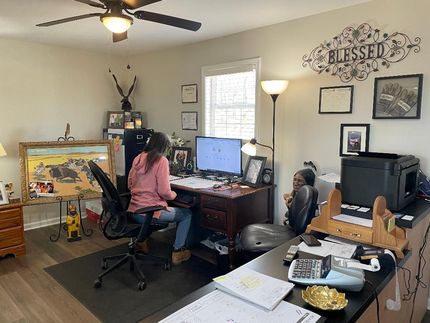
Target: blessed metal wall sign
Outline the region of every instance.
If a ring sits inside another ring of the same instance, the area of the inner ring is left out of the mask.
[[[311,69],[319,73],[326,72],[332,75],[338,75],[343,82],[350,82],[353,78],[359,81],[365,80],[371,72],[378,72],[381,65],[388,69],[391,63],[396,63],[407,57],[411,51],[418,53],[420,49],[421,38],[416,37],[412,40],[404,33],[396,32],[391,34],[383,33],[378,29],[373,29],[368,23],[364,23],[356,28],[352,26],[347,27],[338,35],[314,48],[310,53],[303,56],[303,67],[309,66]]]

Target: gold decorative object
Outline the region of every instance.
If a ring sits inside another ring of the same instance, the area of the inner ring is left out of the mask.
[[[315,286],[305,288],[307,289],[302,291],[302,297],[304,301],[313,306],[320,309],[325,310],[338,310],[342,309],[346,307],[349,301],[345,297],[345,293],[339,293],[335,288],[329,289],[328,286]]]

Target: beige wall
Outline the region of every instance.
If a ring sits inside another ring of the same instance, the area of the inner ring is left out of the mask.
[[[365,4],[182,47],[131,57],[130,62],[138,79],[133,104],[136,109],[144,112],[145,126],[170,133],[175,131],[190,141],[201,129],[201,67],[254,57],[261,57],[261,79],[283,78],[290,80],[289,88],[277,101],[277,134],[276,157],[277,179],[277,206],[276,215],[280,218],[285,209],[280,194],[291,190],[291,179],[293,172],[302,167],[303,160],[313,160],[321,173],[340,171],[339,142],[339,128],[341,123],[371,123],[370,150],[411,154],[420,158],[423,171],[430,173],[430,152],[427,148],[428,127],[430,116],[428,109],[430,100],[427,83],[430,33],[427,22],[430,5],[426,0],[377,0]],[[120,70],[124,61],[113,56],[1,39],[0,44],[0,69],[2,76],[0,83],[0,140],[8,152],[8,156],[0,160],[0,180],[14,182],[19,191],[18,141],[54,140],[64,133],[65,123],[70,122],[73,136],[79,139],[99,139],[105,122],[105,111],[119,108],[119,98],[107,69],[113,65]],[[354,85],[353,113],[346,115],[321,115],[317,114],[319,87],[345,84],[336,77],[320,75],[302,66],[302,56],[324,41],[339,33],[347,26],[364,22],[389,33],[398,31],[422,38],[421,53],[412,54],[403,61],[370,76],[366,81],[349,83]],[[421,120],[372,120],[373,77],[413,73],[424,73],[424,82],[422,104]],[[264,143],[271,144],[271,99],[262,92],[258,102],[257,138]],[[57,215],[57,208],[25,207],[26,223],[45,220]],[[190,83],[199,83],[199,104],[181,104],[180,85]],[[199,131],[181,131],[180,111],[199,111]],[[270,156],[269,151],[261,150],[258,154]],[[127,89],[131,81],[120,84]]]
[[[89,52],[16,41],[0,39],[0,141],[6,149],[8,156],[0,159],[0,180],[14,182],[16,194],[20,196],[20,177],[18,143],[32,141],[55,141],[59,136],[63,136],[67,121],[71,126],[71,135],[80,140],[95,139],[102,139],[102,129],[106,121],[106,111],[120,108],[119,104],[120,98],[116,91],[114,82],[108,71],[109,67],[115,68],[120,59]],[[29,206],[24,209],[25,221],[26,225],[33,222],[46,221],[53,217],[58,218],[58,206]]]
[[[175,131],[191,141],[196,136],[196,131],[181,131],[180,111],[199,111],[199,134],[201,130],[201,94],[197,104],[181,104],[180,91],[181,84],[198,83],[201,91],[201,66],[217,64],[253,57],[261,57],[261,79],[290,79],[289,89],[277,100],[277,143],[276,147],[277,191],[277,206],[276,215],[280,218],[285,209],[280,194],[291,190],[291,177],[295,170],[301,168],[304,160],[313,160],[319,169],[319,173],[340,172],[339,137],[341,123],[370,123],[370,150],[415,155],[421,159],[421,166],[425,172],[430,173],[430,152],[427,148],[428,134],[426,130],[430,120],[429,106],[430,94],[427,90],[427,76],[430,71],[428,61],[430,52],[428,44],[430,33],[427,22],[430,3],[424,0],[403,1],[399,0],[380,0],[319,15],[296,20],[182,47],[136,56],[132,60],[141,79],[140,86],[136,93],[136,103],[145,111],[149,127],[162,131],[170,132]],[[366,22],[388,33],[403,32],[412,37],[418,36],[422,38],[421,52],[417,54],[412,53],[403,61],[393,65],[388,69],[381,67],[380,72],[371,74],[366,81],[353,81],[354,89],[353,114],[318,115],[319,87],[343,85],[339,78],[327,75],[319,75],[307,68],[302,68],[302,57],[322,42],[338,34],[347,26],[360,24]],[[421,120],[372,120],[374,77],[408,74],[423,73],[424,79]],[[271,144],[271,99],[262,92],[258,104],[258,115],[257,136],[260,142]],[[262,149],[259,154],[270,156],[270,152]]]

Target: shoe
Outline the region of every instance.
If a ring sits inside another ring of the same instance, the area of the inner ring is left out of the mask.
[[[145,254],[148,254],[149,252],[149,247],[148,240],[143,240],[145,241],[137,242],[136,243],[135,247],[136,251],[141,252]]]
[[[177,265],[185,261],[189,260],[191,256],[191,252],[188,250],[184,248],[183,248],[179,250],[174,250],[172,253],[172,263],[173,265]]]

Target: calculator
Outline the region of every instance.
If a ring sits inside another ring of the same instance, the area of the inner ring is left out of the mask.
[[[357,260],[329,255],[321,259],[297,259],[293,260],[289,268],[288,275],[288,280],[295,283],[306,285],[326,285],[344,290],[353,291],[359,291],[363,288],[365,279],[364,271],[361,269],[348,267],[348,264],[352,262],[358,262]]]

